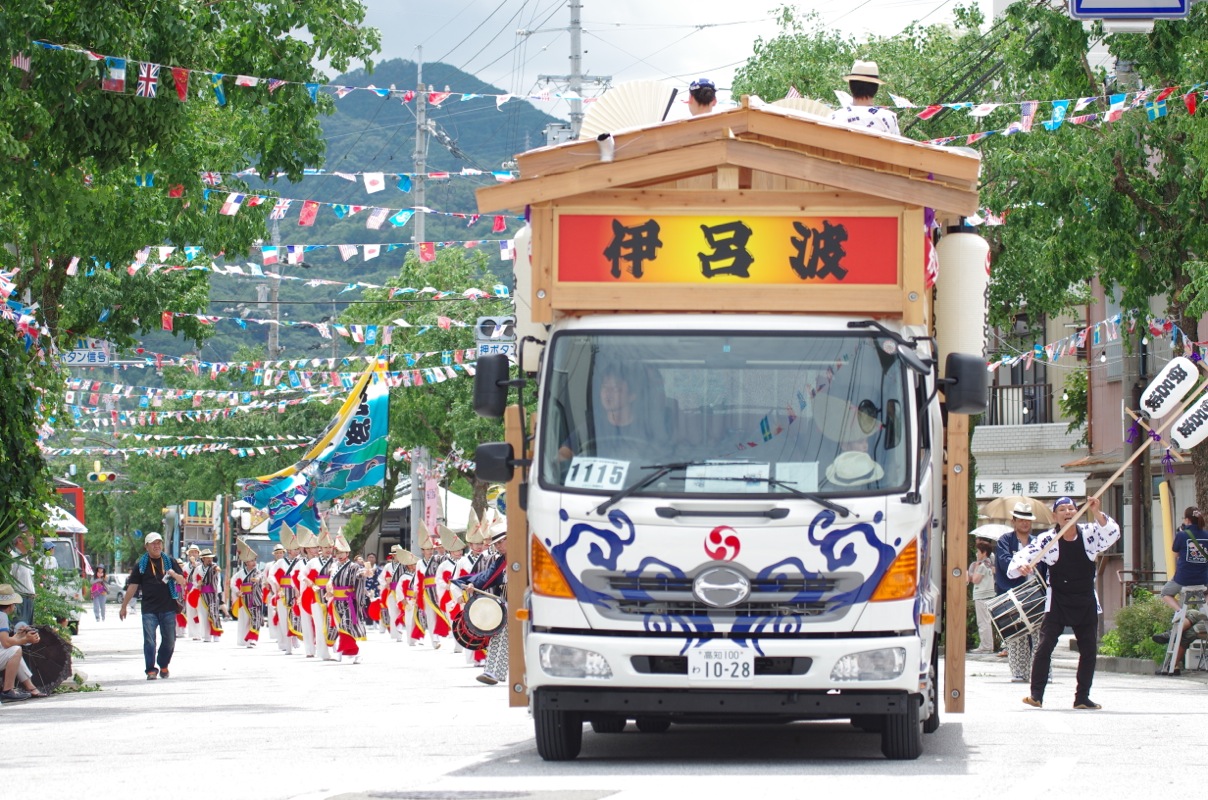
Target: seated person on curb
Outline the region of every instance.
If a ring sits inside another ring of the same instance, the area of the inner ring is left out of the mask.
[[[32,698],[43,698],[48,696],[35,687],[31,679],[32,675],[23,658],[23,645],[36,644],[41,640],[37,630],[23,623],[18,623],[15,628],[10,628],[9,616],[23,600],[10,584],[0,584],[0,668],[3,672],[3,685],[0,694],[0,701],[7,702],[25,700]],[[16,686],[19,679],[22,688]]]
[[[1208,640],[1208,614],[1199,609],[1188,609],[1186,616],[1182,622],[1182,634],[1178,653],[1174,662],[1177,666],[1169,673],[1158,673],[1176,675],[1180,674],[1190,642],[1195,639]],[[1171,637],[1171,632],[1163,632],[1152,636],[1153,641],[1163,645],[1168,645]]]

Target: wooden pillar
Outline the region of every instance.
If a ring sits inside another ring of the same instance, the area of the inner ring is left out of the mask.
[[[967,621],[967,597],[966,556],[968,545],[969,426],[968,415],[948,414],[946,451],[947,513],[944,558],[945,633],[946,639],[943,690],[945,712],[961,714],[964,710],[965,676],[965,649]]]
[[[527,514],[520,503],[521,487],[528,471],[517,467],[507,486],[507,594],[508,658],[509,670],[508,689],[509,707],[524,707],[528,705],[527,687],[525,682],[524,621],[517,616],[517,612],[524,608],[524,599],[528,586],[528,537]],[[515,459],[528,458],[528,453],[521,423],[522,411],[520,405],[510,405],[505,412],[505,440],[512,444]]]

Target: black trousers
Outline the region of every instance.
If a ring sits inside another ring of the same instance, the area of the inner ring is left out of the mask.
[[[1039,642],[1035,650],[1031,674],[1031,698],[1042,702],[1050,671],[1052,654],[1066,625],[1063,615],[1049,612],[1045,617],[1040,629]],[[1079,648],[1079,659],[1076,676],[1077,683],[1074,703],[1089,699],[1097,658],[1097,615],[1090,615],[1090,621],[1084,624],[1071,626]]]

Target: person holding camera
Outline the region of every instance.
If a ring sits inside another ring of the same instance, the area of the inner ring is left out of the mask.
[[[989,602],[996,596],[994,576],[994,542],[986,539],[978,539],[975,544],[977,550],[978,558],[970,565],[967,573],[969,582],[973,585],[972,595],[974,600],[979,637],[979,646],[970,652],[980,654],[990,654],[996,652],[994,648],[994,635],[989,607]]]
[[[139,559],[129,577],[126,590],[119,611],[119,618],[125,621],[129,602],[141,586],[142,594],[142,626],[144,642],[145,672],[147,680],[169,677],[169,665],[173,655],[176,637],[176,617],[178,610],[178,600],[186,583],[183,569],[179,561],[165,554],[162,536],[156,532],[146,534],[144,542],[145,552]],[[160,640],[157,653],[156,641],[158,629]]]

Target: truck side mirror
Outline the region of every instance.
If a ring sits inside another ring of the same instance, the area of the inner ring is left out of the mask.
[[[506,442],[481,443],[476,449],[475,454],[476,475],[479,480],[494,483],[506,483],[512,480],[514,472],[514,453],[512,445]]]
[[[947,355],[945,366],[945,378],[943,382],[947,409],[948,413],[963,414],[980,414],[986,411],[988,403],[988,374],[984,360],[974,355],[954,352]]]
[[[480,417],[497,419],[503,416],[507,401],[509,374],[509,362],[506,354],[483,355],[477,359],[473,399],[473,409]]]

